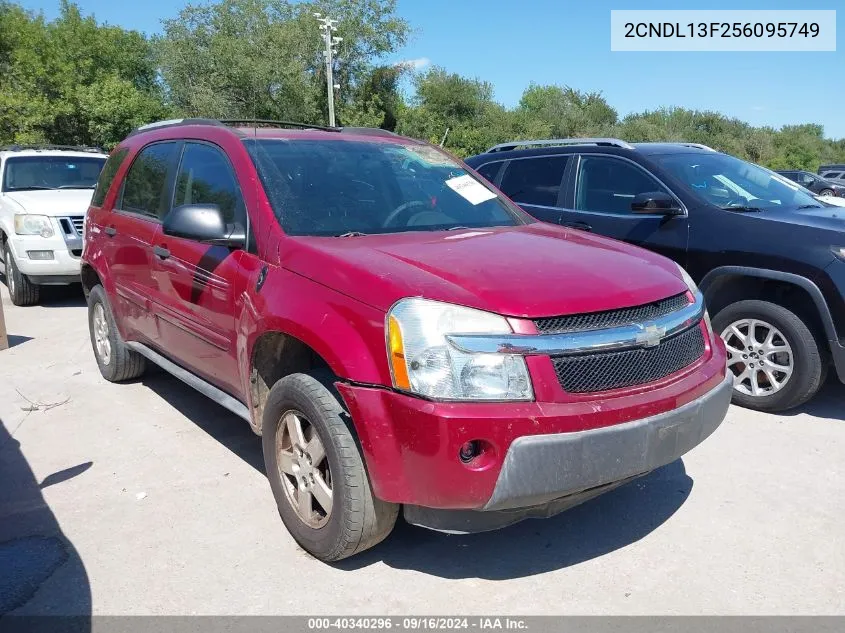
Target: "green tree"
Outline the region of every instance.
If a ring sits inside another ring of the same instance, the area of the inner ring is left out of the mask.
[[[598,92],[583,93],[570,87],[550,85],[546,86],[533,84],[525,90],[519,103],[518,110],[526,120],[532,120],[542,123],[551,138],[563,138],[600,135],[617,122],[617,113]]]
[[[314,11],[338,19],[337,35],[343,39],[339,46],[335,81],[341,85],[336,102],[338,112],[348,118],[374,121],[392,105],[376,91],[366,89],[367,82],[373,80],[374,60],[394,51],[404,43],[409,29],[407,23],[395,16],[395,0],[323,0],[316,2],[294,2],[286,0],[223,0],[214,4],[187,5],[175,19],[164,21],[164,34],[156,40],[161,72],[166,84],[168,98],[175,108],[186,115],[225,118],[255,118],[295,120],[314,123],[326,120],[326,86],[322,44]]]
[[[112,26],[98,24],[93,17],[83,17],[76,5],[63,0],[58,18],[51,23],[10,3],[0,5],[0,92],[0,142],[44,142],[112,146],[124,137],[133,127],[166,114],[161,98],[152,49],[142,34]]]

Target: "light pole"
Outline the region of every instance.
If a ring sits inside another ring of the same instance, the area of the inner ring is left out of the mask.
[[[321,38],[324,41],[325,49],[323,53],[325,60],[326,70],[329,124],[331,127],[335,127],[334,97],[334,90],[340,86],[334,84],[333,75],[333,56],[338,54],[335,47],[343,38],[333,36],[332,34],[336,28],[338,21],[315,12],[313,15],[317,18],[320,24]]]

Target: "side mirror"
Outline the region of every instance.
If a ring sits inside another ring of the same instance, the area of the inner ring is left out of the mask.
[[[636,195],[631,204],[631,209],[633,213],[640,214],[665,215],[669,216],[680,215],[684,212],[674,197],[667,193],[658,191],[656,192],[645,192]]]
[[[245,244],[246,238],[244,228],[236,223],[227,225],[219,205],[209,204],[187,204],[172,209],[164,219],[162,228],[164,234],[172,236],[206,243],[225,246],[229,248],[242,248]]]

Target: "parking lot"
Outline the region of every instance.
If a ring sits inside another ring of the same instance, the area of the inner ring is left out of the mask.
[[[113,385],[100,378],[90,346],[84,301],[78,288],[49,291],[39,307],[12,307],[5,286],[1,290],[11,348],[0,353],[0,556],[12,572],[0,574],[0,613],[189,614],[836,614],[845,613],[845,477],[845,387],[831,380],[814,401],[789,415],[767,415],[732,407],[724,424],[708,441],[681,460],[585,505],[545,521],[528,521],[502,531],[472,536],[448,536],[401,524],[385,544],[334,566],[317,562],[298,548],[280,522],[263,470],[260,442],[242,421],[165,373],[154,371],[132,384]]]

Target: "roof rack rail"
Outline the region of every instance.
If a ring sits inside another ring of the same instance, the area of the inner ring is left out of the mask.
[[[80,146],[44,143],[38,144],[13,144],[0,146],[0,151],[43,150],[60,150],[93,153],[108,153],[101,148],[92,146]]]
[[[338,130],[342,133],[354,134],[361,135],[394,137],[398,135],[391,131],[379,128],[359,127],[343,127]]]
[[[679,144],[683,146],[688,147],[696,148],[706,150],[713,152],[718,152],[713,148],[703,144],[697,143],[682,142],[677,144]]]
[[[241,124],[245,124],[248,126],[283,126],[295,128],[320,130],[325,131],[340,131],[340,128],[304,123],[278,120],[258,119],[222,119],[219,123],[230,126]]]
[[[172,119],[157,121],[142,125],[133,130],[127,137],[130,137],[136,134],[155,129],[163,128],[180,125],[206,125],[223,126],[222,122],[215,119],[199,118],[183,118],[179,119]]]
[[[185,118],[183,119],[172,119],[154,122],[143,125],[132,131],[128,136],[155,129],[184,125],[207,125],[231,127],[235,126],[258,127],[285,127],[309,130],[315,130],[353,134],[377,136],[398,136],[393,132],[378,128],[356,127],[334,127],[298,122],[264,119],[227,119]]]
[[[610,146],[628,149],[636,149],[632,145],[620,139],[608,138],[568,138],[564,139],[531,140],[521,141],[513,141],[496,145],[487,150],[487,153],[512,150],[521,147],[555,146],[578,145],[593,145]]]

